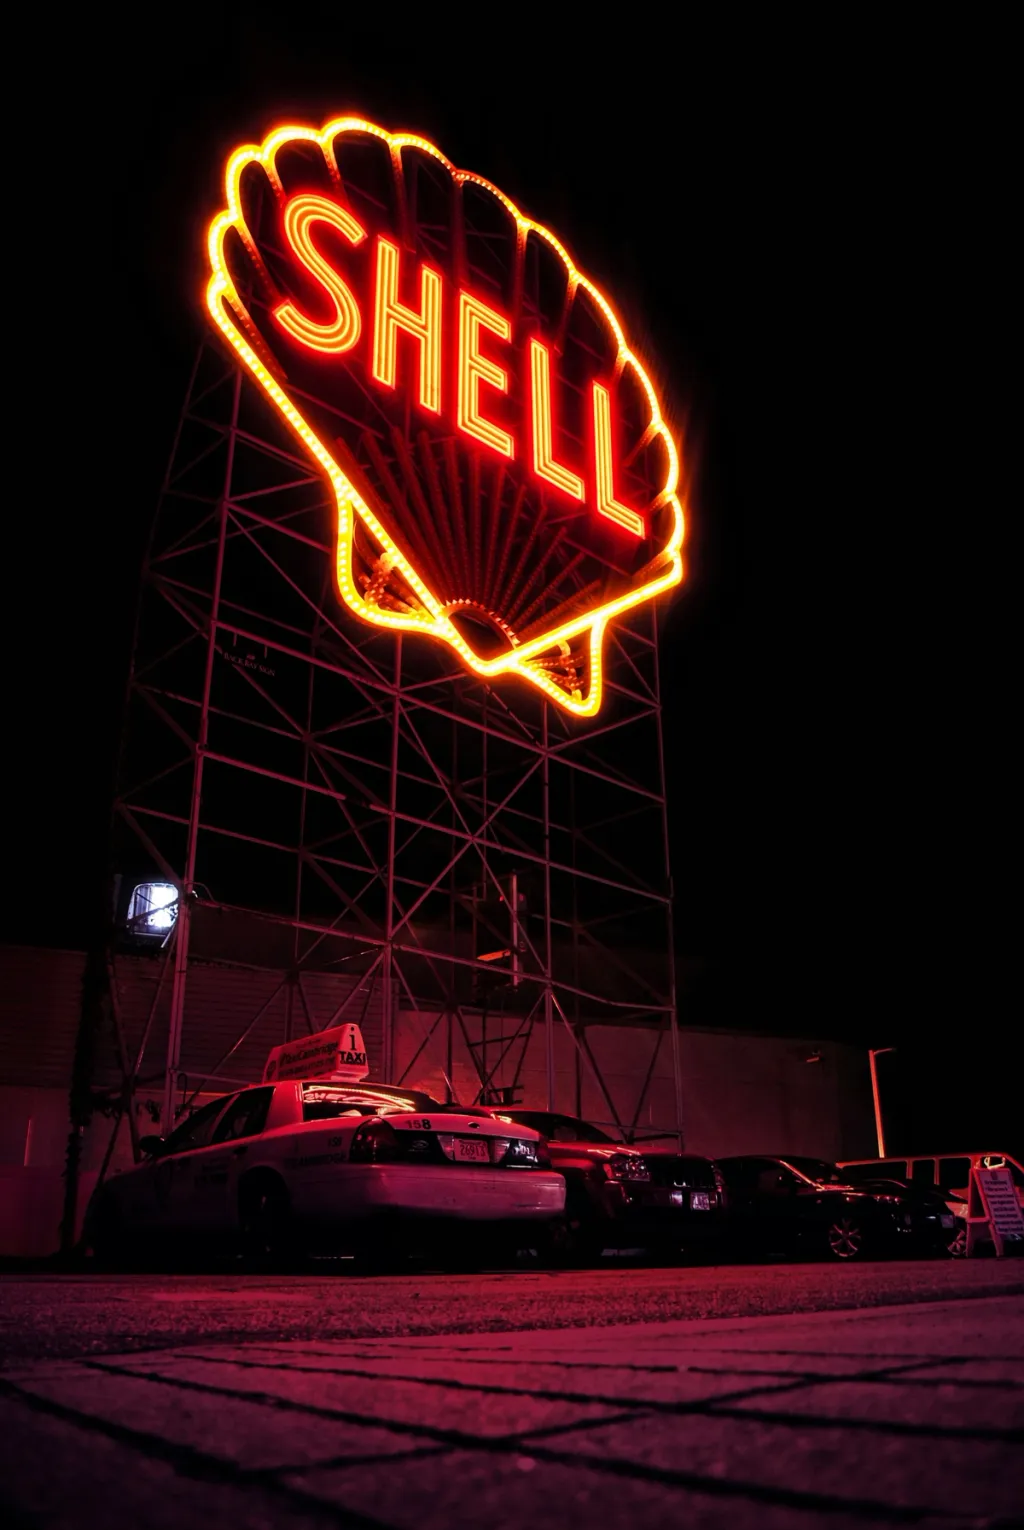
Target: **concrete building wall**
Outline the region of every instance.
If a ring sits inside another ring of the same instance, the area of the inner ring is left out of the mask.
[[[684,1139],[688,1150],[713,1156],[748,1152],[799,1153],[832,1158],[870,1155],[874,1139],[867,1055],[863,1049],[819,1038],[782,1038],[731,1032],[681,1028],[679,1038]],[[582,1046],[559,1019],[552,1032],[556,1109],[583,1117],[616,1132],[619,1126],[641,1142],[675,1135],[676,1112],[670,1035],[639,1027],[590,1026]],[[480,1015],[466,1014],[451,1027],[451,1079],[456,1097],[471,1101],[480,1089],[479,1061],[495,1087],[518,1084],[517,1100],[526,1107],[547,1108],[547,1049],[544,1025],[538,1022],[516,1037],[517,1023],[489,1017],[485,1033]],[[397,1079],[445,1098],[448,1063],[448,1020],[431,1013],[402,1011],[396,1033]]]

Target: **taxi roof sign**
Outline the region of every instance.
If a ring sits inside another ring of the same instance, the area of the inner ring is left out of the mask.
[[[365,1046],[359,1025],[346,1023],[281,1045],[272,1049],[268,1057],[263,1076],[264,1083],[304,1079],[322,1079],[348,1083],[364,1081],[370,1071]]]

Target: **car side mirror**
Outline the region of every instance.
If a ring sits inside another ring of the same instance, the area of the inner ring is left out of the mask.
[[[149,1157],[158,1157],[163,1149],[165,1139],[158,1135],[146,1135],[140,1139],[139,1144],[140,1152]]]

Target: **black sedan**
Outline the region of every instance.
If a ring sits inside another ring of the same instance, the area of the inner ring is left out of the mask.
[[[739,1251],[759,1254],[804,1252],[846,1262],[878,1253],[943,1253],[953,1231],[953,1218],[942,1197],[934,1191],[890,1184],[851,1184],[842,1170],[828,1161],[800,1156],[790,1157],[743,1156],[717,1159],[728,1193],[730,1240]]]
[[[686,1254],[713,1246],[722,1238],[726,1223],[724,1180],[716,1164],[706,1157],[653,1147],[643,1146],[644,1158],[651,1182],[641,1197],[647,1226],[645,1242],[652,1247],[682,1250]]]

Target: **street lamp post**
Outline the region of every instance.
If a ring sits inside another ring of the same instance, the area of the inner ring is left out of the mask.
[[[884,1159],[886,1155],[878,1082],[876,1060],[877,1056],[894,1051],[894,1046],[876,1049],[869,1049],[869,1060],[878,1152],[878,1157]]]

